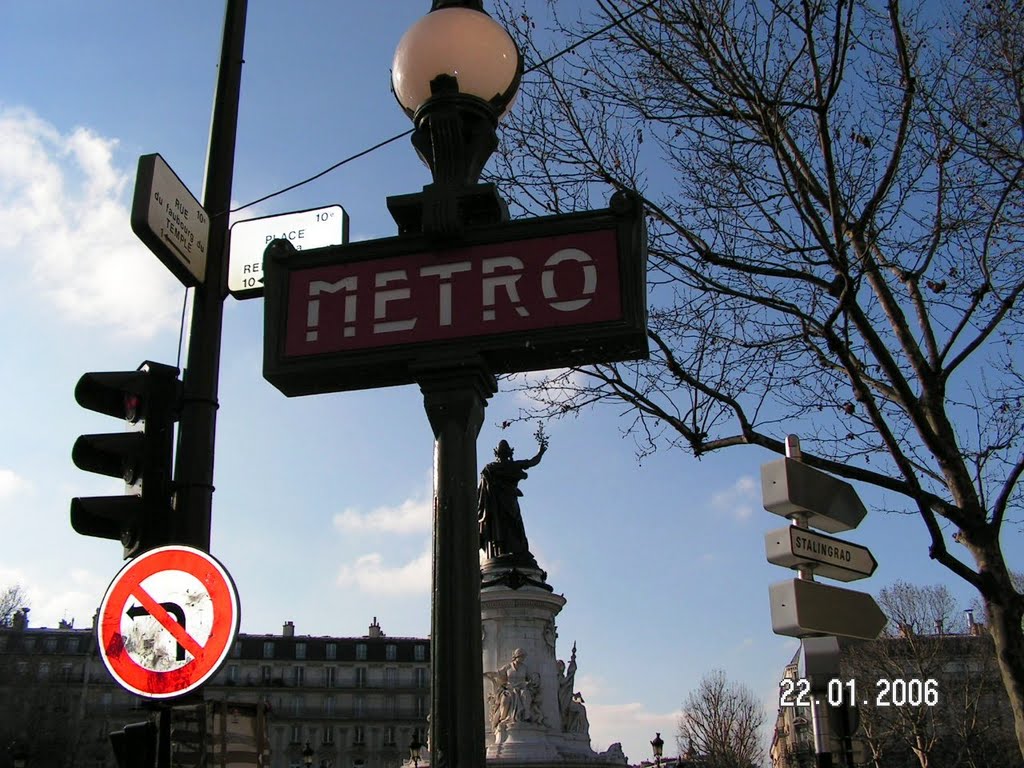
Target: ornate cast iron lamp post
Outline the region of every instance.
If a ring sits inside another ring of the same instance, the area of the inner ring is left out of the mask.
[[[401,234],[420,233],[441,240],[456,240],[466,227],[494,224],[507,219],[507,210],[493,186],[478,183],[483,166],[497,145],[496,123],[514,99],[522,71],[522,57],[508,33],[484,12],[481,3],[434,0],[430,11],[403,35],[396,50],[391,81],[398,103],[415,124],[412,144],[432,172],[433,182],[420,193],[389,198],[388,205]],[[431,690],[429,746],[432,767],[481,768],[485,764],[480,602],[479,539],[476,510],[477,440],[487,399],[497,391],[495,378],[479,355],[463,354],[448,360],[432,360],[414,368],[435,438],[434,461]]]

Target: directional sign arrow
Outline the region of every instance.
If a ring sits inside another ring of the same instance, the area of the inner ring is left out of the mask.
[[[768,561],[774,564],[792,568],[811,566],[815,575],[847,582],[872,576],[878,564],[868,548],[792,525],[768,532],[765,536],[765,548]]]
[[[785,458],[761,465],[762,493],[763,506],[766,510],[785,517],[802,513],[807,515],[807,525],[831,533],[836,533],[856,528],[866,514],[866,509],[852,485],[791,458]]]
[[[887,623],[887,618],[870,594],[855,591],[802,579],[793,579],[770,585],[770,599],[773,630],[776,634],[801,638],[823,635],[832,635],[866,639],[875,639]]]

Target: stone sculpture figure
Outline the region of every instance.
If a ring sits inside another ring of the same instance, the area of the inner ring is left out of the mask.
[[[539,694],[539,683],[536,677],[530,674],[526,666],[526,653],[521,649],[514,649],[511,661],[494,672],[483,673],[492,682],[493,694],[489,696],[490,708],[490,721],[493,732],[501,736],[509,726],[519,723],[530,723],[543,724],[543,717],[540,709]]]
[[[563,730],[567,733],[589,735],[589,723],[583,698],[580,692],[575,692],[572,696],[566,712],[563,716]]]
[[[527,469],[537,465],[547,449],[548,441],[541,429],[535,435],[539,445],[539,451],[533,458],[526,460],[513,460],[514,451],[506,440],[501,440],[495,450],[495,461],[489,463],[482,469],[478,493],[478,513],[480,546],[489,558],[510,557],[514,560],[516,555],[528,561],[532,561],[519,503],[522,492],[518,489],[519,482],[527,478]]]
[[[574,642],[568,668],[563,660],[557,660],[558,682],[558,707],[562,722],[562,731],[570,730],[566,727],[568,715],[572,702],[574,681],[577,668],[576,657],[576,645]]]

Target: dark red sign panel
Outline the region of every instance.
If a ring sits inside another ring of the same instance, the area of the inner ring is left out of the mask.
[[[607,230],[509,243],[482,245],[440,253],[430,252],[295,271],[290,274],[285,355],[296,356],[532,330],[567,325],[619,320],[622,316],[615,230]]]
[[[412,382],[411,367],[437,356],[478,355],[497,373],[646,357],[645,251],[640,206],[627,210],[607,210],[499,224],[470,234],[455,247],[439,247],[418,234],[299,252],[282,245],[270,248],[264,264],[266,295],[265,377],[288,395],[366,388]]]

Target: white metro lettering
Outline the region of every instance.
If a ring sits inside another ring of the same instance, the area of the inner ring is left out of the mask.
[[[547,260],[541,278],[543,296],[549,301],[551,307],[560,311],[576,311],[588,305],[592,299],[597,287],[597,270],[590,256],[582,250],[574,248],[559,250]],[[572,261],[582,264],[583,280],[583,288],[581,292],[586,298],[567,300],[551,301],[558,297],[554,279],[554,266],[566,261]]]
[[[482,332],[485,327],[513,328],[516,320],[530,318],[525,325],[551,314],[550,310],[568,314],[587,308],[598,298],[598,263],[589,253],[577,248],[564,248],[555,251],[544,260],[505,255],[455,261],[402,265],[393,260],[376,268],[365,262],[353,268],[358,272],[338,280],[311,280],[308,285],[305,332],[306,342],[320,342],[321,294],[334,294],[340,310],[344,337],[364,337],[408,332],[429,333],[434,329],[462,327],[469,332]]]

